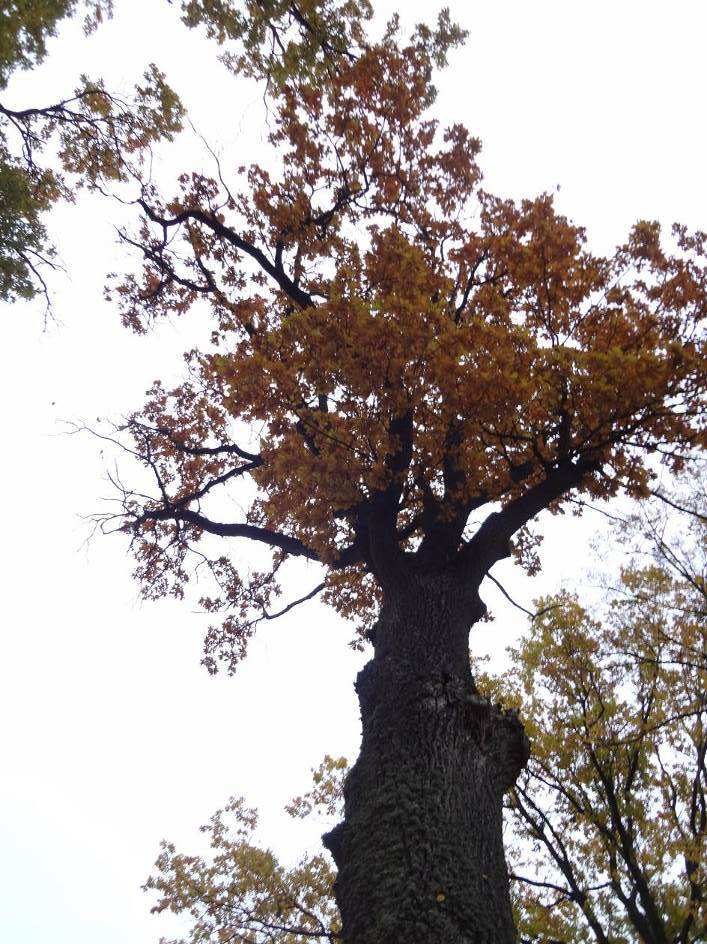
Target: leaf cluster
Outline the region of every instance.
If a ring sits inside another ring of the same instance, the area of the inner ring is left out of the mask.
[[[155,865],[156,871],[146,882],[144,889],[158,896],[152,911],[159,914],[167,911],[188,918],[190,930],[186,937],[169,944],[221,944],[225,941],[236,940],[249,944],[297,944],[309,940],[333,941],[338,937],[339,921],[331,890],[334,874],[328,861],[322,856],[306,857],[290,868],[281,864],[272,852],[257,845],[254,835],[258,816],[239,798],[234,798],[202,828],[209,840],[209,854],[205,856],[179,854],[171,843],[164,843]]]
[[[84,26],[87,32],[92,30],[107,16],[112,14],[113,0],[9,0],[0,12],[0,90],[6,87],[10,76],[15,70],[33,68],[45,58],[47,53],[47,41],[56,34],[57,27],[61,21],[83,10],[85,15]]]
[[[44,220],[47,212],[59,199],[73,201],[78,187],[104,190],[108,184],[136,179],[152,145],[161,139],[170,140],[181,127],[183,112],[179,100],[155,66],[149,67],[130,101],[111,94],[101,81],[82,76],[79,86],[67,97],[49,104],[14,107],[0,101],[0,194],[3,206],[3,220],[0,226],[0,300],[9,301],[42,293],[50,304],[45,272],[57,267],[55,250],[49,241]],[[0,13],[0,90],[4,90],[13,72],[37,66],[46,56],[48,39],[53,36],[60,21],[83,10],[86,14],[84,26],[88,33],[112,12],[112,2],[60,2],[56,0],[16,0]]]

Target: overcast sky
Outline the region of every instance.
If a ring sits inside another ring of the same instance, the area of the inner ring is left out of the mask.
[[[138,405],[154,377],[179,377],[181,353],[199,337],[199,321],[164,324],[147,340],[129,336],[101,295],[106,272],[122,264],[113,229],[114,208],[96,199],[85,199],[54,214],[53,226],[69,275],[53,280],[59,322],[42,331],[42,308],[30,305],[7,306],[0,321],[2,440],[0,488],[3,504],[0,693],[2,724],[0,784],[0,939],[11,944],[146,944],[165,932],[139,889],[165,835],[186,846],[198,840],[197,827],[232,793],[242,793],[263,811],[263,838],[291,857],[313,836],[278,813],[283,803],[306,786],[308,771],[326,752],[355,754],[359,734],[352,679],[365,658],[346,647],[352,630],[316,602],[263,629],[236,678],[209,678],[198,663],[205,619],[186,603],[140,604],[122,538],[101,538],[84,545],[90,529],[80,516],[95,512],[111,490],[104,478],[107,461],[94,440],[63,436],[62,420],[120,416]],[[472,35],[440,81],[439,116],[464,123],[485,142],[481,160],[488,188],[515,197],[557,188],[560,209],[588,228],[592,247],[605,251],[623,239],[632,220],[649,217],[707,227],[704,37],[707,33],[707,8],[703,2],[501,0],[452,3],[448,5]],[[73,86],[79,72],[105,75],[109,88],[128,88],[149,61],[156,60],[185,99],[197,128],[220,150],[225,168],[256,157],[263,145],[262,104],[257,89],[229,79],[209,46],[179,27],[174,12],[159,0],[118,0],[116,20],[86,40],[76,24],[64,28],[43,68],[14,82],[9,94],[18,105],[46,104]],[[575,576],[589,563],[588,546],[601,520],[566,517],[548,522],[543,576],[531,584],[503,564],[497,572],[523,603]],[[484,591],[498,618],[473,632],[473,644],[498,655],[524,624],[490,587]],[[200,159],[186,141],[163,162],[166,173]],[[408,20],[428,14],[429,4],[405,0]],[[376,7],[390,13],[399,5],[389,0]]]

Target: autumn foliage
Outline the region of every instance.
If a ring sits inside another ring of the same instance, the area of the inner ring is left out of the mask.
[[[653,456],[677,470],[685,452],[703,442],[705,235],[677,225],[666,235],[655,222],[639,222],[611,257],[591,253],[584,230],[557,212],[549,194],[517,203],[485,192],[477,160],[481,144],[460,124],[442,129],[432,115],[432,68],[461,37],[443,17],[436,32],[422,29],[403,42],[394,22],[379,40],[338,59],[325,78],[297,72],[271,85],[273,166],[229,168],[230,181],[184,173],[179,194],[166,198],[147,185],[138,200],[145,217],[137,233],[123,235],[143,256],[144,268],[112,288],[126,324],[141,333],[159,317],[186,313],[194,304],[209,304],[214,315],[210,348],[189,352],[189,380],[174,389],[157,382],[145,407],[128,421],[132,445],[154,475],[158,490],[149,502],[126,492],[125,506],[147,595],[182,591],[189,557],[206,534],[250,537],[276,549],[275,569],[284,554],[325,562],[327,598],[341,613],[365,617],[375,599],[384,555],[436,565],[480,547],[479,520],[492,509],[504,543],[520,530],[517,555],[533,544],[522,531],[542,507],[557,508],[572,489],[605,499],[624,489],[633,496],[647,495]],[[219,588],[207,605],[227,612],[226,628],[209,636],[207,664],[240,656],[251,627],[277,589],[274,573],[257,573],[252,581],[209,553]],[[225,525],[212,513],[219,495],[247,477],[252,482],[244,520]],[[488,552],[482,570],[507,551]]]
[[[564,593],[545,605],[552,605],[512,655],[510,677],[491,687],[507,693],[510,681],[534,746],[530,761],[507,799],[519,924],[522,936],[529,940],[580,942],[669,941],[679,944],[702,940],[707,930],[705,855],[707,851],[707,523],[704,485],[699,466],[680,491],[669,496],[682,511],[655,498],[641,514],[614,529],[634,545],[634,553],[619,574],[612,575],[604,602],[599,606]]]

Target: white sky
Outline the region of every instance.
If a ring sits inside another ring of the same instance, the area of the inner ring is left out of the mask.
[[[121,263],[113,230],[114,208],[93,198],[55,213],[54,226],[70,276],[53,281],[60,324],[43,333],[40,308],[18,305],[3,312],[0,329],[3,461],[0,465],[0,491],[4,504],[0,684],[0,939],[11,944],[147,944],[164,932],[140,890],[164,835],[186,844],[197,840],[196,827],[232,793],[243,793],[262,810],[264,838],[290,856],[313,836],[278,813],[284,801],[307,786],[308,771],[326,752],[355,754],[359,726],[351,682],[363,659],[346,648],[351,631],[317,602],[262,630],[237,677],[211,679],[199,665],[204,618],[182,603],[140,604],[122,538],[99,539],[82,549],[88,526],[79,516],[95,511],[110,490],[103,477],[107,459],[92,440],[61,436],[61,420],[121,415],[138,405],[153,378],[180,375],[180,353],[198,337],[198,322],[163,325],[148,340],[128,336],[101,297],[104,274]],[[446,120],[462,120],[485,141],[482,159],[488,188],[519,197],[562,185],[557,199],[563,211],[588,227],[593,247],[607,250],[638,216],[707,224],[704,37],[707,33],[707,6],[702,2],[616,0],[579,4],[560,0],[452,2],[452,11],[472,33],[440,82],[439,112]],[[16,81],[10,92],[18,104],[48,103],[72,86],[79,72],[104,75],[110,88],[128,88],[149,60],[157,61],[183,96],[198,127],[234,166],[256,156],[262,144],[262,110],[257,90],[231,81],[215,60],[213,49],[177,26],[175,13],[159,0],[118,0],[117,19],[86,41],[76,25],[64,29],[44,67]],[[579,523],[569,517],[548,522],[544,574],[534,585],[499,566],[505,584],[524,602],[574,576],[586,563],[595,517]],[[523,624],[512,610],[499,606],[496,621],[474,631],[479,646],[498,653]],[[427,3],[406,2],[404,14],[412,20],[428,13]],[[191,168],[191,146],[183,146],[176,164]],[[399,5],[388,0],[375,5],[388,13]]]

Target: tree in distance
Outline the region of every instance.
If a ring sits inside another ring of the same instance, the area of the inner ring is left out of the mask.
[[[79,189],[105,190],[118,184],[139,180],[157,142],[172,141],[182,127],[184,112],[178,97],[155,64],[148,65],[142,80],[128,99],[111,92],[102,80],[82,75],[78,87],[61,99],[48,103],[12,103],[7,98],[9,81],[19,73],[42,64],[47,55],[47,45],[65,20],[82,14],[85,33],[90,34],[114,14],[114,0],[15,0],[0,13],[0,122],[0,301],[9,302],[43,296],[49,311],[53,303],[46,273],[61,267],[46,228],[46,213],[60,200],[73,202]],[[179,5],[182,21],[190,28],[204,27],[207,35],[222,43],[228,39],[242,41],[243,53],[223,56],[230,68],[244,75],[265,74],[275,82],[293,70],[321,75],[325,64],[336,51],[346,50],[362,34],[354,18],[351,32],[332,4],[298,5],[269,0],[241,0],[236,4],[183,0]],[[366,3],[350,3],[350,10],[366,12]]]
[[[707,931],[707,793],[707,505],[702,467],[697,467],[678,490],[652,500],[640,514],[616,527],[638,550],[611,583],[607,602],[598,608],[566,594],[539,603],[545,611],[512,657],[513,671],[487,690],[521,707],[533,747],[529,763],[506,798],[519,927],[523,941],[611,944],[621,942],[687,944],[703,940]]]
[[[182,105],[157,68],[150,65],[130,101],[110,93],[101,81],[82,76],[79,86],[65,97],[49,104],[11,104],[6,100],[0,101],[0,301],[9,302],[43,295],[49,311],[52,302],[46,272],[60,268],[57,252],[47,233],[46,214],[59,200],[74,201],[77,187],[104,191],[109,185],[137,179],[154,142],[172,139],[182,124]],[[0,13],[0,92],[5,100],[8,83],[15,73],[38,66],[47,56],[47,43],[63,19],[83,11],[85,32],[92,32],[112,11],[112,0],[16,0]]]

